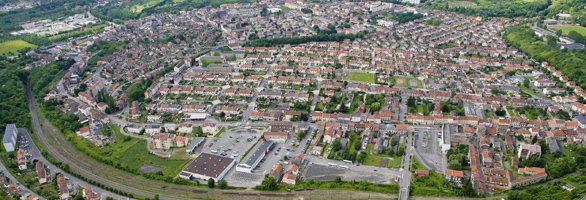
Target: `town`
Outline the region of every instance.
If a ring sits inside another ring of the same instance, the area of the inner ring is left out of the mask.
[[[78,37],[26,53],[37,60],[26,65],[26,69],[34,70],[50,63],[64,63],[68,68],[45,94],[35,94],[43,113],[62,113],[74,119],[75,129],[65,134],[67,139],[90,152],[90,157],[128,172],[183,181],[187,184],[206,184],[210,187],[262,188],[270,178],[286,191],[315,190],[314,181],[362,182],[385,187],[396,186],[395,198],[408,199],[410,195],[470,193],[474,197],[484,197],[504,191],[544,182],[576,171],[575,149],[583,145],[586,134],[586,92],[549,62],[534,60],[509,44],[502,36],[506,29],[526,22],[523,18],[486,18],[399,4],[379,2],[347,2],[313,3],[297,0],[230,4],[171,13],[159,13],[118,23],[109,23],[104,31],[92,36]],[[35,179],[35,187],[56,187],[59,198],[66,199],[81,195],[86,199],[125,198],[123,194],[110,191],[57,166],[42,154],[25,128],[8,124],[3,137],[5,151],[17,153],[9,165],[21,176]],[[82,13],[55,21],[41,20],[22,24],[23,29],[12,34],[52,35],[99,23],[93,15]],[[44,199],[21,185],[5,169],[1,169],[0,184],[7,185],[6,192],[31,199]],[[560,49],[583,49],[585,45],[559,35]],[[555,36],[552,30],[534,25],[530,28],[539,37]],[[572,191],[578,185],[565,184],[556,189]],[[554,27],[559,21],[547,19],[543,23]],[[138,155],[136,159],[121,157],[130,153]],[[53,124],[60,122],[46,114]]]

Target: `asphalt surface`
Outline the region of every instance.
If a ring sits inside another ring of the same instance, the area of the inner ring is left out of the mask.
[[[413,144],[412,139],[413,141],[412,135],[413,134],[409,133],[408,134],[405,157],[404,155],[403,158],[402,169],[401,173],[402,173],[400,180],[399,181],[400,190],[399,188],[399,200],[407,200],[409,197],[409,189],[411,181],[411,159],[413,155]]]

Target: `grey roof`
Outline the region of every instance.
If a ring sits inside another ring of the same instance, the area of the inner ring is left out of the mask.
[[[190,173],[204,175],[210,177],[216,178],[224,171],[230,166],[234,159],[206,153],[202,153],[182,171]]]
[[[574,118],[577,120],[582,124],[586,124],[586,117],[583,115],[578,115]]]
[[[18,133],[17,126],[16,128],[15,124],[7,124],[3,138],[3,142],[5,143],[9,142],[11,143],[16,141],[13,141],[13,138],[16,138]]]
[[[548,144],[549,148],[551,153],[558,152],[559,152],[563,155],[564,154],[563,150],[560,146],[560,145],[556,139],[552,137],[549,137],[545,139],[547,144]]]
[[[262,156],[265,154],[265,150],[272,146],[274,143],[271,141],[264,141],[262,140],[258,142],[253,148],[246,156],[241,162],[241,164],[245,164],[252,167],[257,160]]]
[[[204,137],[193,137],[195,138],[190,138],[187,145],[187,149],[191,151],[192,151],[196,148],[201,145],[201,143],[205,141],[206,138]]]

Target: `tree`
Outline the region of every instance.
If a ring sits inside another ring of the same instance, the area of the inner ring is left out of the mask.
[[[192,130],[192,135],[196,137],[204,137],[206,136],[201,127],[194,127]]]
[[[363,163],[365,160],[367,156],[367,153],[363,151],[361,151],[358,157],[358,162]]]
[[[224,189],[228,188],[228,184],[226,180],[223,179],[218,182],[218,186],[220,189]]]
[[[273,177],[269,176],[265,176],[265,177],[261,183],[262,184],[256,187],[258,190],[267,191],[273,191],[278,190],[278,186],[276,181]]]
[[[313,12],[311,9],[307,8],[302,8],[301,11],[302,12],[306,14],[312,14]]]
[[[337,183],[341,183],[342,182],[342,178],[339,176],[338,175],[335,179],[336,184]]]
[[[261,16],[268,16],[270,14],[267,8],[268,7],[263,7],[260,13]]]
[[[208,180],[208,188],[214,188],[215,187],[215,183],[214,179],[210,178]]]
[[[332,152],[336,152],[342,149],[342,145],[340,141],[338,140],[334,140],[332,144]]]
[[[307,134],[307,132],[305,131],[299,130],[297,133],[298,139],[300,140],[306,136]]]

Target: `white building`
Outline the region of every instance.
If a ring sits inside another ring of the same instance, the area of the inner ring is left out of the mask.
[[[252,173],[252,172],[273,146],[274,143],[271,141],[267,141],[263,138],[262,140],[258,142],[248,154],[242,160],[236,167],[236,171],[243,172]]]
[[[3,143],[4,147],[7,152],[14,152],[16,147],[16,143],[18,134],[18,131],[15,125],[16,124],[8,124],[6,127],[5,132],[3,138]]]

